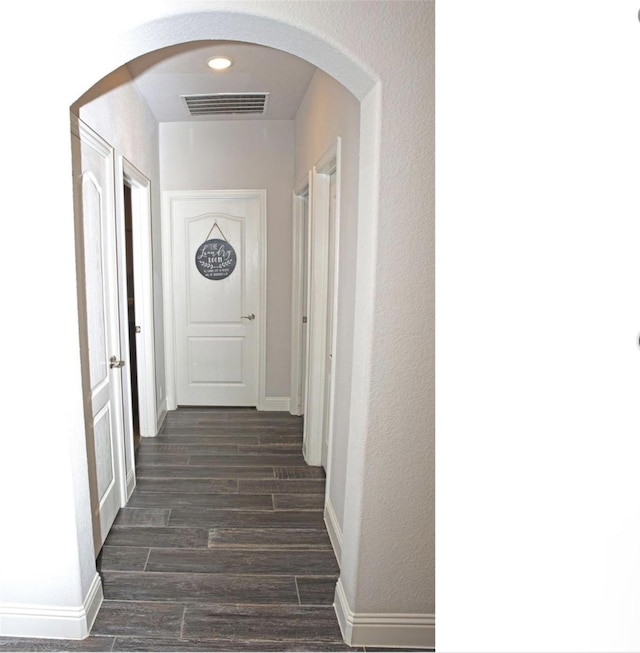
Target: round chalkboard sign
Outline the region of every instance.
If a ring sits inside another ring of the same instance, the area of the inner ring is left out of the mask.
[[[210,239],[201,244],[196,253],[195,258],[195,263],[198,270],[205,278],[212,280],[221,280],[227,278],[235,269],[237,258],[234,248],[226,240],[216,239]]]

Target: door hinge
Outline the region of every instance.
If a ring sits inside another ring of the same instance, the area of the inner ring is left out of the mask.
[[[302,319],[302,323],[305,324],[307,323],[307,316],[303,316]]]

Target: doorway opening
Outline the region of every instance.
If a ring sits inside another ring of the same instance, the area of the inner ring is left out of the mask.
[[[298,347],[297,343],[305,341],[305,355],[296,359],[299,377],[292,375],[292,384],[304,384],[305,391],[304,412],[304,455],[308,465],[322,465],[329,475],[335,391],[335,356],[337,331],[338,301],[340,210],[341,140],[340,136],[316,164],[311,172],[308,230],[300,229],[294,244],[294,273],[303,287],[293,299],[294,321],[301,315],[309,315],[308,325],[299,319],[294,330],[293,347]],[[298,216],[303,213],[304,204],[300,198]],[[300,263],[306,256],[307,266]]]
[[[152,437],[157,434],[159,417],[156,399],[156,377],[152,243],[151,214],[151,181],[123,157],[119,157],[120,170],[116,170],[116,178],[120,180],[121,196],[118,203],[121,214],[117,221],[121,232],[119,252],[121,274],[126,279],[121,291],[120,308],[123,325],[121,337],[129,355],[129,373],[126,377],[125,402],[125,422],[131,426],[132,436],[127,438],[137,446],[140,437]]]
[[[163,362],[169,366],[173,360],[167,347],[162,347],[162,326],[160,325],[159,337],[157,339],[158,351],[165,355],[161,358],[158,359],[161,366],[160,371],[160,379],[158,383],[158,393],[160,407],[162,406],[163,400],[167,400],[169,393],[163,393],[162,383],[167,381],[170,376],[164,368]],[[319,343],[323,350],[330,350],[334,337],[332,331],[328,337],[327,335],[327,317],[319,321],[318,324],[322,324],[317,333],[317,342]],[[327,395],[331,396],[334,392],[331,381],[331,377],[327,377],[325,373],[324,374],[325,369],[323,366],[323,373],[317,372],[317,377],[315,382],[324,400]],[[273,405],[277,403],[278,406],[283,406],[283,408],[279,408],[279,410],[288,410],[288,401],[285,409],[284,394],[288,389],[287,384],[281,382],[277,387],[278,391],[273,393],[273,397],[269,397]],[[325,202],[329,207],[330,187],[331,187],[330,178],[331,171],[322,166],[320,166],[318,170],[318,179],[321,178],[323,190],[326,185],[326,197]],[[134,208],[135,202],[135,188],[130,188],[131,192],[126,201],[130,202],[132,211],[132,233],[131,238],[133,242],[133,249],[135,254],[136,243],[135,242],[135,212]],[[134,271],[133,278],[134,289],[133,302],[134,316],[138,313],[140,295],[137,292],[135,287],[138,283],[139,279],[138,275]],[[322,404],[317,406],[316,414],[320,420],[326,423],[331,421],[327,416],[326,408],[326,404]],[[318,261],[323,257],[323,261],[321,264],[323,271],[323,275],[329,273],[329,269],[328,250],[325,256],[318,256]],[[317,359],[315,358],[309,358],[303,362],[305,363],[301,371],[301,375],[302,379],[306,379],[308,374],[308,362],[311,361],[315,363]],[[317,314],[326,316],[326,315],[333,306],[328,306],[326,296],[322,299],[318,300],[324,303],[322,310]],[[142,397],[138,396],[139,404],[139,423],[142,430],[142,420],[144,411],[144,407],[142,405]],[[132,374],[132,383],[138,388],[138,395],[142,385],[140,375],[136,374],[135,379]],[[135,356],[139,363],[142,352],[141,347],[137,346],[135,348]],[[302,389],[302,397],[310,395],[310,391],[305,383]],[[327,472],[330,465],[327,461],[327,457],[330,461],[330,455],[325,451],[324,460],[324,464],[327,468]],[[318,154],[315,150],[313,153],[313,158],[309,162],[305,162],[305,169],[308,169],[307,165],[312,163],[313,160],[317,160],[316,157]],[[288,370],[286,364],[281,367],[285,370],[284,373],[280,373],[280,378],[286,378]],[[325,241],[323,247],[329,248],[329,234],[327,230]],[[177,157],[167,157],[167,160],[174,161],[178,161],[182,162],[184,159]],[[273,257],[274,264],[271,268],[271,270],[277,270],[277,257]],[[130,367],[132,373],[135,367],[139,373],[140,368],[140,364],[136,365],[132,364]],[[138,334],[134,331],[131,335],[131,340],[133,341],[137,340]],[[244,315],[250,315],[252,311],[242,311],[241,319],[244,319]],[[225,236],[228,238],[233,238],[233,243],[237,240],[225,230]],[[312,466],[319,466],[319,462],[314,463],[310,460],[305,461]],[[312,319],[310,314],[305,311],[302,317],[308,317],[309,321]],[[291,186],[289,186],[287,202],[290,202],[291,192]],[[166,239],[160,239],[160,246],[166,246]],[[309,234],[307,238],[307,242],[313,242],[313,237]],[[154,293],[145,293],[141,296],[152,297]],[[161,133],[163,137],[167,135],[167,130],[162,129]],[[206,170],[207,166],[200,165],[199,170]],[[168,319],[164,325],[165,336],[168,323]],[[273,356],[271,360],[278,362],[278,356]],[[277,333],[276,328],[271,328],[271,334]],[[305,334],[303,334],[302,343],[304,343],[307,338]],[[347,130],[347,135],[352,138],[351,130]],[[167,174],[167,165],[163,170],[163,174]],[[358,214],[354,211],[351,215],[355,218]],[[288,292],[289,289],[283,283],[279,287],[285,287]],[[247,127],[243,127],[243,131],[247,131],[249,128],[247,123]],[[134,320],[134,326],[138,326],[140,323]],[[286,313],[289,313],[289,307],[285,306]],[[315,194],[316,190],[316,186],[314,183],[313,193]],[[289,322],[289,315],[286,315],[286,321]],[[349,145],[350,147],[353,140],[348,140]],[[166,265],[166,259],[163,255],[163,260]],[[290,275],[290,266],[286,265],[288,269]],[[327,281],[322,281],[323,285],[329,282]],[[305,116],[306,121],[310,120],[310,118]],[[143,330],[146,330],[146,325],[143,325]],[[305,350],[309,348],[302,344]],[[166,407],[169,408],[168,402],[165,403]],[[307,417],[305,414],[305,424],[307,421]],[[306,413],[307,406],[303,407]],[[312,292],[310,287],[308,295]],[[320,446],[322,443],[322,438],[319,442]],[[228,168],[223,170],[228,173]],[[156,231],[156,245],[157,243],[157,233]],[[251,318],[245,318],[253,322]],[[184,168],[181,172],[185,174]],[[336,279],[338,275],[334,272]],[[154,196],[157,202],[158,197]],[[351,127],[351,123],[349,123],[348,127]],[[164,180],[163,178],[163,183],[168,183]],[[281,268],[285,267],[281,263]],[[158,275],[158,270],[156,270],[156,275]],[[359,132],[354,131],[355,135]],[[325,180],[329,183],[324,184]],[[142,437],[146,434],[141,433]],[[225,182],[219,182],[221,185]],[[320,435],[322,436],[322,431],[320,431]],[[154,177],[154,185],[156,181]],[[338,230],[336,228],[336,236]],[[164,290],[166,290],[166,286],[164,286]],[[327,378],[329,378],[329,382],[327,382]],[[337,479],[341,479],[339,475]],[[334,295],[337,296],[337,291]],[[155,194],[157,191],[153,190]],[[152,169],[150,172],[154,172]]]
[[[129,340],[130,379],[131,403],[134,449],[138,447],[140,439],[140,419],[137,364],[138,365],[136,331],[135,278],[133,248],[132,194],[131,186],[125,181],[123,185],[124,213],[125,241],[125,255],[127,310],[127,317]]]

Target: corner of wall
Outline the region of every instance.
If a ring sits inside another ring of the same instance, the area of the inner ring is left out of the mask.
[[[344,641],[350,646],[381,646],[393,648],[430,649],[435,648],[435,614],[363,613],[354,613],[350,607],[340,578],[336,586],[334,607]]]
[[[82,605],[76,608],[64,606],[31,606],[16,604],[0,604],[0,636],[57,639],[83,639],[88,636],[103,601],[103,593],[100,575],[96,573]]]

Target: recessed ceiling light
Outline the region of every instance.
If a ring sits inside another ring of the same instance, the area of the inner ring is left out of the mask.
[[[207,65],[211,68],[218,71],[227,69],[233,64],[233,60],[231,58],[224,56],[218,56],[208,60]]]

